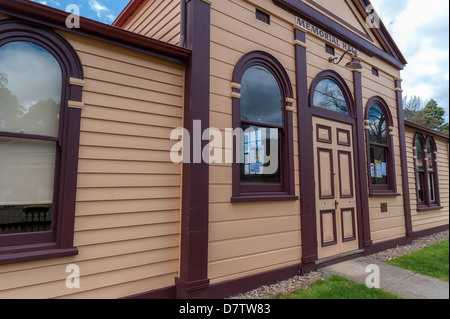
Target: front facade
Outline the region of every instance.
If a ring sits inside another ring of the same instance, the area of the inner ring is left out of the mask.
[[[221,298],[313,270],[326,264],[411,242],[413,238],[449,228],[448,137],[403,121],[401,75],[407,63],[382,24],[369,23],[370,1],[207,0],[133,0],[111,27],[81,18],[80,28],[67,29],[67,14],[26,0],[11,2],[1,0],[0,5],[0,55],[3,61],[14,61],[24,50],[56,67],[45,75],[59,76],[47,95],[28,102],[13,85],[23,70],[0,60],[0,171],[0,298]],[[42,101],[46,118],[53,118],[53,129],[30,111]],[[182,135],[173,132],[184,127],[181,160],[173,162]],[[351,69],[345,66],[356,54],[363,68]],[[227,133],[245,132],[227,144]],[[5,111],[16,111],[16,120]],[[49,100],[58,101],[51,109]]]

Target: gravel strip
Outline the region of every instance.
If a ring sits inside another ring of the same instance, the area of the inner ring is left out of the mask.
[[[445,231],[439,233],[413,240],[412,244],[404,246],[399,246],[395,248],[380,252],[372,255],[368,255],[367,257],[379,261],[388,261],[403,255],[412,253],[416,251],[439,243],[449,239],[449,231]]]
[[[293,293],[297,291],[302,288],[311,286],[318,280],[322,278],[321,272],[312,272],[302,276],[296,276],[293,278],[279,282],[275,284],[267,286],[263,286],[259,288],[246,293],[240,294],[227,299],[266,299],[287,294]]]
[[[322,274],[319,272],[312,272],[302,276],[296,276],[290,279],[282,281],[272,285],[263,286],[259,288],[246,293],[238,294],[227,299],[269,299],[267,298],[293,293],[299,290],[299,289],[308,287],[312,285],[317,281],[322,279]],[[398,247],[367,256],[369,258],[379,261],[388,261],[400,256],[414,252],[423,248],[428,247],[449,239],[449,230],[414,240],[412,244],[404,246],[398,246]]]

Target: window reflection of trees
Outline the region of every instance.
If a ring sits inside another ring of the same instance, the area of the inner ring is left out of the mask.
[[[30,88],[25,86],[19,87],[17,81],[11,81],[16,75],[17,69],[13,68],[8,68],[8,65],[0,63],[0,131],[15,133],[22,133],[38,135],[43,135],[56,137],[58,133],[61,90],[59,86],[53,86],[53,82],[47,81],[49,76],[57,74],[61,77],[61,72],[58,64],[48,52],[34,44],[18,42],[9,47],[6,45],[0,49],[5,49],[8,47],[8,53],[14,53],[17,58],[17,63],[29,63],[30,68],[34,67],[33,61],[27,61],[23,57],[19,58],[22,50],[29,49],[27,52],[28,56],[33,55],[40,61],[44,60],[48,62],[45,66],[47,70],[40,69],[36,69],[35,78],[31,79],[27,82],[28,86],[34,83],[39,83],[41,88],[39,100],[29,101],[22,100],[17,94],[21,94]],[[41,81],[45,83],[49,83],[42,85]]]
[[[368,115],[368,119],[370,123],[369,126],[370,130],[369,131],[370,142],[373,143],[383,144],[385,145],[387,144],[386,119],[384,114],[380,107],[374,106],[369,109]]]
[[[348,114],[348,106],[343,93],[337,84],[333,81],[329,79],[323,80],[316,86],[314,96],[314,104],[315,106],[323,108],[341,113]]]
[[[252,66],[244,74],[242,78],[241,89],[241,119],[243,120],[280,126],[283,124],[282,107],[283,106],[281,93],[279,85],[273,74],[266,68],[259,66]]]
[[[59,121],[57,114],[56,114],[59,109],[59,103],[57,104],[54,100],[50,99],[38,101],[27,109],[19,103],[17,97],[13,95],[11,91],[3,85],[0,85],[0,130],[5,130],[9,131],[14,128],[17,128],[17,132],[12,133],[27,133],[47,135],[51,132],[51,135],[56,135],[57,133]],[[50,114],[56,115],[51,117],[47,117]],[[8,124],[6,128],[6,123]]]

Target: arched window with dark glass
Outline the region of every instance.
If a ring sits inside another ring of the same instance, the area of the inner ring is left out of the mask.
[[[309,97],[309,103],[313,113],[315,115],[342,121],[343,122],[350,123],[355,116],[354,107],[354,103],[352,95],[345,80],[337,73],[331,70],[324,70],[316,75],[316,76],[312,82]]]
[[[244,155],[244,163],[241,163],[241,183],[255,183],[280,184],[281,180],[280,169],[280,164],[268,174],[267,171],[272,163],[264,158],[269,154],[277,156],[272,160],[280,161],[279,153],[280,145],[280,137],[283,132],[283,107],[282,94],[278,83],[275,77],[266,67],[258,66],[253,66],[246,70],[242,78],[241,87],[241,128],[244,133],[244,143],[241,147],[241,151]]]
[[[70,44],[60,35],[51,31],[8,19],[0,20],[0,112],[0,263],[5,263],[73,255],[78,252],[73,246],[73,242],[79,137],[81,110],[69,107],[69,99],[73,102],[81,102],[82,88],[70,81],[83,81],[83,69],[80,59]]]
[[[369,188],[372,195],[381,194],[386,194],[395,193],[395,171],[392,136],[393,125],[391,116],[387,105],[385,101],[378,96],[369,100],[366,111],[366,126],[368,150],[368,157]]]
[[[419,205],[424,205],[426,200],[424,191],[426,190],[425,183],[425,174],[424,151],[423,153],[424,147],[424,141],[421,135],[416,135],[414,144],[415,156],[416,183],[417,195],[417,201]]]
[[[417,132],[414,138],[415,166],[416,182],[416,187],[418,210],[435,209],[440,207],[440,201],[438,177],[436,151],[436,145],[434,139],[430,136],[426,137]]]
[[[313,98],[313,104],[314,106],[333,111],[344,114],[349,114],[349,108],[346,99],[342,90],[334,79],[325,78],[318,83],[315,87]]]
[[[295,199],[295,186],[292,178],[293,168],[292,110],[287,110],[292,104],[292,87],[286,72],[279,62],[272,55],[259,51],[254,51],[244,56],[237,64],[233,76],[233,130],[239,129],[241,133],[235,150],[238,154],[234,158],[240,158],[239,163],[233,163],[233,202],[248,201]]]

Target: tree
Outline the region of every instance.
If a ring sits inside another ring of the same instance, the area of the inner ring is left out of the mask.
[[[413,116],[411,120],[416,123],[435,130],[439,130],[444,125],[445,121],[444,117],[445,113],[444,108],[439,107],[435,100],[431,99],[424,108],[420,110]]]
[[[438,106],[438,104],[433,98],[423,107],[422,99],[420,97],[416,96],[409,98],[406,95],[403,100],[404,110],[404,118],[409,121],[414,122],[421,125],[444,133],[449,134],[449,123],[445,123],[445,119],[444,118],[445,112],[444,108]]]
[[[413,120],[412,119],[416,114],[416,113],[424,107],[423,100],[419,97],[414,95],[410,98],[409,99],[406,95],[403,99],[404,115],[404,119],[409,121]]]

